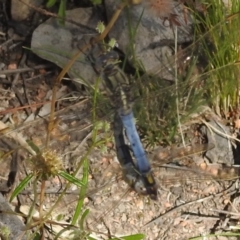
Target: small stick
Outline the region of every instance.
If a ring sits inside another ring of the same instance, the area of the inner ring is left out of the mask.
[[[224,191],[217,194],[211,195],[204,198],[202,198],[192,201],[185,203],[175,208],[170,210],[162,215],[158,216],[156,219],[152,220],[143,226],[143,228],[146,228],[152,226],[155,222],[155,224],[159,224],[160,223],[162,218],[170,215],[174,212],[176,211],[180,211],[181,209],[194,204],[197,203],[201,203],[207,200],[209,200],[213,198],[222,196],[223,195],[231,195],[235,193],[237,191],[231,189],[236,187],[233,184],[230,188]]]

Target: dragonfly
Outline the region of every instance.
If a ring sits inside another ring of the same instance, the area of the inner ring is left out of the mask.
[[[114,141],[115,141],[117,157],[123,172],[123,177],[130,186],[138,193],[145,195],[150,195],[151,199],[156,199],[157,186],[153,175],[150,175],[150,179],[139,167],[140,163],[138,157],[138,151],[131,150],[134,145],[140,145],[140,150],[145,154],[142,144],[134,139],[139,138],[133,119],[132,109],[128,102],[129,88],[130,88],[127,77],[122,71],[114,66],[108,65],[108,57],[112,60],[114,59],[113,54],[109,53],[109,54],[100,56],[101,61],[97,60],[97,69],[99,69],[102,61],[104,66],[103,72],[104,83],[107,88],[108,96],[115,105],[115,111],[113,123]],[[170,149],[172,150],[168,152],[170,156],[162,157],[165,153],[160,150],[156,150],[153,154],[152,158],[154,162],[155,167],[172,161],[188,155],[190,155],[207,151],[214,147],[212,144],[195,144],[195,145],[182,148]],[[237,171],[233,170],[232,173],[228,168],[222,171],[219,171],[215,179],[224,177],[233,178],[237,177]],[[195,170],[196,173],[200,174],[203,179],[215,178],[210,174]],[[131,121],[130,127],[126,124],[125,119],[127,115]],[[147,163],[147,174],[152,174],[150,164]],[[138,136],[133,138],[129,136],[130,134]],[[187,170],[194,172],[193,168]],[[136,160],[134,160],[132,156],[134,156]],[[154,195],[151,195],[153,191]],[[124,92],[122,92],[124,88]]]
[[[125,179],[128,178],[127,181],[132,188],[139,193],[144,194],[144,195],[149,194],[151,198],[156,200],[157,193],[157,189],[155,181],[151,173],[151,168],[147,158],[135,126],[133,118],[132,105],[129,101],[130,97],[128,97],[129,93],[129,82],[125,74],[119,68],[112,65],[109,67],[107,63],[109,58],[113,61],[113,54],[108,53],[104,55],[100,55],[101,60],[105,59],[104,60],[104,68],[103,70],[104,74],[103,78],[106,82],[105,86],[107,86],[109,91],[111,92],[110,97],[113,96],[112,101],[119,104],[119,102],[123,105],[116,111],[119,113],[115,114],[114,123],[114,139],[116,144],[117,154],[119,161],[126,173]],[[131,147],[137,163],[134,167],[134,162],[129,151],[129,148],[125,142],[122,133],[123,129],[125,129],[127,137]],[[197,151],[202,151],[206,150],[210,148],[210,150],[212,146],[210,143],[207,147],[204,145],[199,150],[196,146]],[[189,153],[187,147],[181,155],[189,155],[192,150],[190,147]],[[153,155],[153,159],[160,159],[161,152]],[[174,159],[175,157],[173,153],[169,159]],[[98,65],[97,69],[99,69],[99,61],[97,60]],[[115,116],[119,114],[119,118]],[[138,177],[136,177],[136,173],[138,173]],[[131,169],[127,170],[128,166]],[[118,96],[118,95],[120,95],[120,100]]]
[[[109,69],[108,58],[110,53],[111,64],[113,59],[111,52],[101,56],[98,56],[102,59],[106,57],[104,61],[104,69],[102,70],[104,74],[103,78],[111,93],[110,97],[114,96],[113,101],[117,103],[117,114],[120,118],[114,117],[114,127],[115,125],[119,126],[114,128],[117,132],[115,135],[115,141],[121,145],[117,147],[120,158],[122,158],[124,159],[124,167],[126,169],[128,165],[131,165],[131,168],[134,167],[134,162],[131,157],[130,153],[128,153],[124,139],[120,133],[122,128],[124,127],[129,142],[134,155],[137,162],[136,170],[134,171],[138,172],[141,177],[141,182],[145,184],[145,195],[147,192],[151,198],[156,200],[157,192],[155,181],[152,175],[151,170],[150,164],[147,158],[144,150],[139,136],[134,122],[134,117],[132,109],[132,105],[129,101],[127,90],[130,86],[126,76],[118,67],[112,65]],[[120,162],[122,164],[123,160],[121,159]],[[119,59],[115,59],[116,62]],[[121,121],[122,125],[119,123]],[[119,127],[119,131],[117,128]],[[133,183],[131,184],[133,187]],[[129,174],[126,175],[129,176]]]

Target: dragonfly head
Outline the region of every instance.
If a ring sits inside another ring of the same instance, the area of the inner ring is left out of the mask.
[[[124,179],[137,193],[141,195],[148,196],[153,200],[157,200],[157,186],[152,174],[152,172],[150,171],[144,174],[140,174],[133,165],[129,165],[123,169],[123,173]]]
[[[153,200],[157,200],[157,189],[156,184],[149,184],[144,177],[139,178],[136,182],[135,182],[133,186],[132,186],[134,190],[138,193],[142,195],[148,196]]]

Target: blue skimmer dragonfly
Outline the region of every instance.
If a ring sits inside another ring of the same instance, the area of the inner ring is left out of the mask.
[[[157,195],[157,187],[153,176],[151,172],[151,168],[147,158],[135,126],[132,108],[131,95],[129,82],[124,72],[111,63],[113,62],[117,62],[116,53],[106,52],[108,53],[98,55],[99,59],[101,59],[103,63],[102,76],[104,82],[104,86],[108,88],[109,96],[111,100],[115,103],[116,111],[114,122],[114,134],[118,158],[120,163],[125,171],[129,166],[131,170],[127,171],[128,173],[124,178],[129,178],[127,182],[139,193],[146,195],[148,194],[152,199],[156,199]],[[198,152],[209,150],[213,147],[212,144],[192,147]],[[126,135],[130,146],[127,146],[121,132],[123,128],[126,132]],[[137,164],[135,165],[128,148],[131,148]],[[160,160],[161,153],[154,154],[153,159]],[[182,155],[189,155],[192,151],[191,147],[189,154],[186,148]],[[97,69],[100,70],[100,62],[97,58]],[[174,159],[175,155],[171,155],[170,160]],[[129,175],[131,171],[135,177]],[[110,65],[107,63],[110,58]]]
[[[117,67],[111,64],[109,66],[108,61],[110,57],[111,63],[119,61],[112,56],[116,55],[109,52],[98,57],[102,60],[104,59],[104,65],[102,70],[103,74],[103,78],[106,82],[104,85],[108,88],[108,92],[110,92],[109,97],[117,104],[116,109],[116,114],[120,118],[114,117],[114,123],[117,122],[121,122],[126,132],[127,137],[134,156],[136,160],[136,167],[135,171],[139,173],[139,176],[144,184],[145,189],[144,193],[149,195],[153,199],[157,200],[157,190],[154,178],[152,176],[150,164],[146,156],[145,150],[144,150],[134,122],[134,117],[132,109],[132,103],[129,102],[129,93],[125,92],[130,88],[128,79],[124,73]],[[121,151],[121,145],[124,145],[124,153],[127,155],[119,154],[124,157],[123,169],[130,164],[134,167],[134,162],[131,157],[131,155],[127,152],[126,145],[123,141],[121,134],[115,134],[115,141],[120,143],[120,147],[119,147],[117,152]],[[121,130],[121,124],[119,123],[119,127]],[[99,69],[99,65],[98,63],[97,69]],[[123,160],[120,160],[121,165]],[[132,186],[135,185],[133,182]],[[99,60],[96,61],[99,63]]]

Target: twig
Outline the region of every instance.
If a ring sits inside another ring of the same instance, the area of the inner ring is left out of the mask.
[[[210,208],[209,210],[215,212],[229,215],[236,216],[239,218],[240,217],[240,213],[238,213],[227,211],[215,209]]]
[[[13,39],[8,39],[8,40],[1,44],[0,43],[0,48],[2,48],[12,42],[13,42]],[[0,35],[2,35],[1,32]]]
[[[211,132],[214,131],[216,133],[217,133],[222,136],[227,138],[232,139],[236,141],[240,142],[240,140],[235,137],[233,137],[227,134],[223,133],[213,126],[204,120],[202,119],[200,120],[208,127]]]
[[[40,106],[39,107],[48,103],[50,103],[50,101],[46,101],[44,102],[36,103],[28,105],[27,105],[20,107],[19,107],[8,109],[1,111],[0,112],[1,115],[9,113],[13,113],[19,111],[19,110],[29,108],[36,107]]]
[[[22,135],[22,134],[15,132],[10,132],[6,133],[6,135],[12,138],[17,142],[24,148],[28,150],[32,155],[36,155],[36,153],[28,144]],[[8,126],[1,121],[0,122],[0,132],[2,129],[3,133],[5,129],[8,129]]]
[[[214,221],[219,220],[219,216],[199,216],[196,214],[193,215],[189,214],[182,214],[181,217],[183,217],[185,221],[188,221],[192,223],[194,221],[199,222],[199,220],[216,220]]]
[[[34,76],[29,78],[25,78],[24,81],[25,82],[31,81],[42,77],[45,77],[53,73],[52,71],[48,71],[48,72],[37,74]],[[32,87],[36,88],[35,87],[35,86],[30,85],[32,84],[26,83],[26,86],[31,88]]]
[[[31,68],[29,67],[16,69],[8,70],[2,70],[1,69],[0,74],[4,74],[8,75],[10,74],[21,73],[26,72],[33,71],[44,68],[49,68],[53,67],[53,64],[44,64],[46,65],[41,65],[35,66]]]
[[[175,77],[174,75],[175,80],[176,96],[176,104],[177,116],[178,124],[180,131],[181,136],[183,145],[184,147],[186,146],[184,138],[183,133],[182,127],[180,119],[179,105],[179,101],[178,86],[178,69],[177,67],[178,63],[177,65],[178,60],[177,53],[177,26],[175,26],[175,34],[174,32],[175,38]]]
[[[163,217],[166,217],[172,214],[173,212],[178,211],[186,207],[197,203],[201,203],[205,201],[213,198],[218,197],[222,195],[231,195],[235,193],[236,191],[237,190],[232,190],[233,186],[235,189],[235,187],[233,184],[228,190],[224,190],[224,191],[217,194],[208,196],[204,198],[199,199],[189,202],[183,204],[173,209],[172,209],[156,218],[157,219],[152,220],[143,226],[143,228],[146,228],[152,226],[154,224],[159,224]]]

